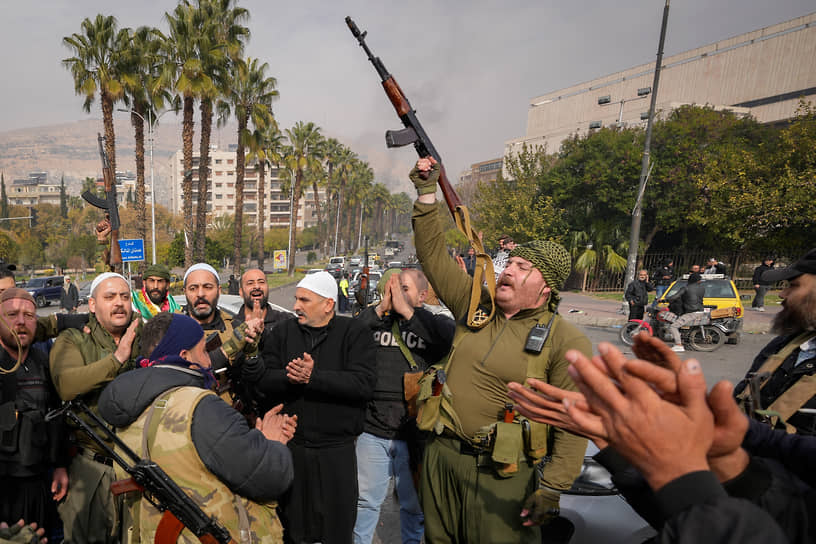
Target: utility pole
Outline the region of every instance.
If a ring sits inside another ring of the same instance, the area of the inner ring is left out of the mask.
[[[654,119],[659,80],[662,62],[670,0],[666,0],[664,8],[652,90],[642,161],[642,166],[636,201],[632,214],[631,234],[628,254],[624,288],[634,280],[637,266],[641,221],[641,203],[650,169],[650,147],[652,130]]]

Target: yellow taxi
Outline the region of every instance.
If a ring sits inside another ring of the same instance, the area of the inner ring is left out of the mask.
[[[703,303],[705,307],[713,309],[722,309],[735,308],[735,316],[723,318],[722,323],[728,329],[727,344],[738,344],[743,326],[744,308],[741,302],[739,292],[731,279],[722,274],[701,274],[702,282],[705,288]],[[673,282],[658,302],[658,306],[669,306],[665,299],[672,296],[688,283],[688,273]]]

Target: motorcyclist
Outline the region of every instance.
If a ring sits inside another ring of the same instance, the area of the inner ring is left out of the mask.
[[[681,352],[685,351],[682,343],[680,331],[681,327],[697,324],[705,317],[703,302],[705,288],[701,281],[701,274],[692,272],[689,276],[687,285],[683,287],[675,294],[667,298],[670,304],[676,301],[682,304],[682,312],[676,320],[671,324],[670,329],[674,343],[672,350],[676,352]]]

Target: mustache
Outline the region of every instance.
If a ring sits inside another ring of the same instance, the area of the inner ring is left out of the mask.
[[[206,299],[202,297],[195,300],[195,301],[192,306],[197,306],[200,304],[205,304],[211,307],[214,305],[211,302]]]
[[[260,289],[254,289],[249,292],[250,297],[251,296],[263,296],[263,291]]]

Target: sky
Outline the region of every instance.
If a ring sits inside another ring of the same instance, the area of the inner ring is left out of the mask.
[[[238,0],[251,14],[247,54],[269,64],[268,74],[277,78],[280,97],[273,108],[281,128],[288,128],[298,121],[314,121],[325,135],[338,138],[374,167],[376,179],[395,189],[407,189],[407,173],[417,156],[412,148],[386,149],[383,132],[402,127],[382,89],[377,75],[343,21],[350,14],[360,29],[368,31],[367,41],[404,90],[453,179],[473,163],[502,156],[505,141],[524,135],[530,99],[554,90],[655,60],[664,3],[657,0],[573,0],[568,2],[549,0],[419,0],[396,2],[389,0],[324,0],[318,1]],[[61,38],[80,31],[81,20],[99,13],[115,16],[122,27],[154,26],[165,32],[164,14],[177,4],[171,0],[37,0],[30,2],[1,1],[3,8],[0,29],[0,132],[102,117],[97,101],[88,115],[82,110],[82,98],[74,94],[72,79],[60,61],[70,55]],[[814,0],[675,0],[671,3],[665,49],[667,56],[816,11]],[[214,136],[224,147],[233,140],[229,133]],[[161,120],[162,124],[177,122],[171,113]]]

